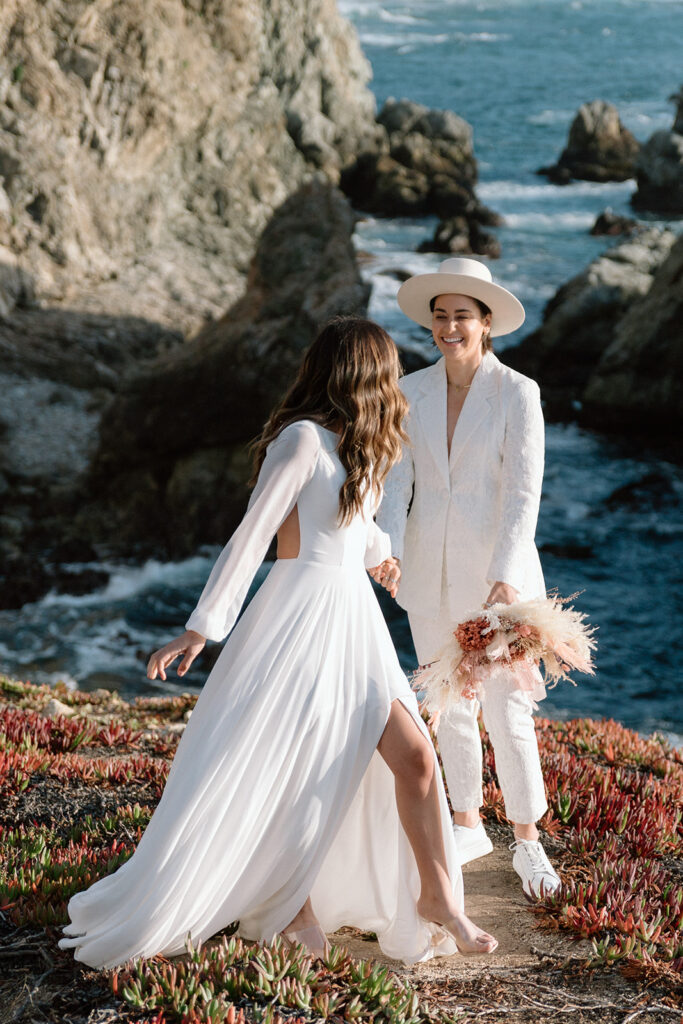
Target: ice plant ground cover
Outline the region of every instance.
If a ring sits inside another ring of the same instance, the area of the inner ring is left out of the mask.
[[[183,724],[196,699],[192,696],[141,699],[129,704],[107,691],[88,693],[34,686],[0,677],[0,979],[0,1007],[9,1007],[8,1021],[155,1021],[159,1024],[339,1021],[441,1022],[486,1019],[555,1020],[551,994],[540,1000],[551,1015],[526,1004],[551,969],[506,987],[482,965],[478,976],[458,989],[457,1011],[439,983],[412,985],[380,964],[355,960],[337,946],[326,964],[314,963],[300,950],[256,947],[226,934],[172,962],[159,957],[116,972],[90,971],[55,946],[69,897],[130,857],[160,795]],[[536,720],[550,809],[541,823],[565,883],[559,894],[528,907],[539,926],[588,940],[590,951],[553,967],[552,982],[567,1007],[566,986],[584,991],[590,979],[623,986],[599,1017],[582,1017],[578,994],[575,1019],[621,1020],[631,1006],[647,1021],[679,1020],[683,997],[683,824],[681,820],[682,756],[659,738],[643,739],[618,724],[581,719],[563,723]],[[484,733],[487,821],[504,822],[502,797],[493,777],[494,754]]]

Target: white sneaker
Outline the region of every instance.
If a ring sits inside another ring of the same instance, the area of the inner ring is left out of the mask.
[[[561,885],[561,880],[549,861],[540,841],[517,839],[508,847],[513,851],[513,868],[521,878],[524,891],[530,896],[539,898],[544,895],[549,895],[555,892]]]
[[[493,851],[493,845],[484,828],[483,822],[480,820],[476,826],[472,827],[454,824],[453,831],[461,865],[484,856]]]

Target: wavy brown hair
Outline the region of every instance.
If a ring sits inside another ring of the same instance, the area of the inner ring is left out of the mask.
[[[407,411],[407,402],[398,386],[398,380],[401,370],[397,348],[392,338],[375,322],[357,317],[335,317],[325,325],[307,351],[295,381],[281,403],[272,413],[254,447],[254,481],[260,470],[268,444],[290,423],[307,418],[340,434],[337,452],[347,474],[339,496],[339,515],[342,526],[361,510],[369,489],[379,503],[382,485],[391,466],[400,459],[402,442],[409,441],[401,423]]]

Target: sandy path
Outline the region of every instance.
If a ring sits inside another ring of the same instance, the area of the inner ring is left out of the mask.
[[[480,926],[494,934],[499,941],[498,949],[489,956],[436,958],[425,964],[408,968],[384,956],[376,942],[345,930],[332,937],[332,941],[347,947],[353,956],[373,959],[391,966],[394,972],[407,978],[424,980],[445,975],[455,979],[462,979],[483,972],[538,965],[539,955],[548,954],[554,957],[577,956],[590,950],[589,943],[572,941],[559,933],[538,928],[536,915],[530,911],[529,904],[522,891],[521,882],[512,867],[512,855],[505,845],[496,845],[492,853],[463,867],[467,914]]]

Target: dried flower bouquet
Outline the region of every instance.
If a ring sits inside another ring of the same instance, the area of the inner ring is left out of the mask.
[[[462,698],[473,699],[493,676],[503,672],[514,680],[515,685],[537,700],[545,696],[545,681],[539,669],[542,661],[547,680],[554,684],[561,679],[569,679],[572,670],[593,674],[592,654],[596,646],[594,636],[595,628],[586,623],[584,614],[567,605],[569,600],[550,593],[547,597],[506,604],[498,603],[474,612],[457,625],[450,640],[433,663],[419,668],[412,678],[412,686],[432,715],[439,716]]]

